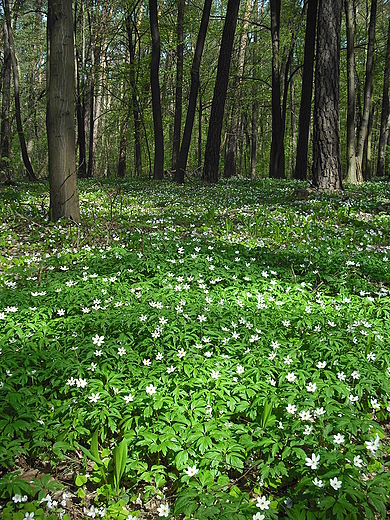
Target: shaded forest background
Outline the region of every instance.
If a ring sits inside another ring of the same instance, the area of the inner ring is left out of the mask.
[[[150,71],[152,48],[150,21],[150,3],[119,0],[108,2],[93,0],[74,0],[73,5],[75,56],[75,124],[77,144],[78,177],[153,176],[155,145]],[[307,20],[311,2],[284,0],[280,2],[260,0],[243,0],[240,5],[230,66],[229,79],[221,136],[220,175],[249,177],[280,176],[306,178],[301,172],[295,172],[300,110]],[[43,0],[3,0],[1,8],[2,27],[1,31],[2,175],[11,179],[26,175],[26,164],[21,151],[20,131],[24,133],[27,153],[35,178],[46,178],[48,169],[46,121],[47,3]],[[390,6],[388,1],[347,0],[342,11],[340,65],[340,129],[343,177],[348,173],[347,146],[348,84],[347,33],[348,8],[352,14],[354,90],[355,94],[354,127],[358,147],[360,129],[368,112],[368,127],[363,143],[362,175],[364,179],[386,175],[388,158],[388,86],[389,62],[388,41]],[[208,2],[166,0],[157,5],[160,46],[159,76],[163,134],[164,170],[169,177],[176,170],[179,150],[189,101],[193,63],[201,17]],[[201,174],[202,169],[227,2],[218,0],[210,4],[210,17],[199,72],[199,84],[194,123],[186,167],[186,175]],[[280,87],[277,102],[280,111],[281,125],[279,135],[283,145],[285,160],[283,172],[273,175],[269,165],[275,116],[275,87],[272,73],[276,66]],[[12,54],[14,50],[17,68],[22,128],[18,127]],[[371,85],[367,64],[371,26],[375,29]],[[281,11],[277,29],[278,47],[275,62],[275,33],[272,29],[272,8]],[[386,142],[384,158],[378,172],[378,161],[381,139]],[[310,128],[308,170],[306,175],[311,176],[312,132]],[[376,17],[372,21],[372,3],[376,8]]]

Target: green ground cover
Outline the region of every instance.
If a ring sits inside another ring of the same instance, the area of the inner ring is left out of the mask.
[[[5,187],[0,195],[1,230],[0,343],[0,481],[1,513],[5,519],[78,518],[277,519],[342,519],[385,518],[389,509],[390,321],[390,185],[379,182],[333,194],[310,192],[307,199],[295,196],[296,183],[235,180],[207,188],[195,182],[179,187],[168,182],[79,183],[83,225],[47,224],[47,185]]]

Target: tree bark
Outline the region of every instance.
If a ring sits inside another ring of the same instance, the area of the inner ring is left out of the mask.
[[[74,49],[72,11],[72,0],[48,0],[48,15],[47,20],[48,42],[47,100],[47,108],[46,119],[48,143],[50,195],[50,219],[55,222],[63,217],[69,218],[76,222],[80,221],[79,201],[77,187],[76,174],[74,111],[75,77]]]
[[[306,24],[304,56],[302,85],[298,129],[298,136],[296,156],[296,161],[294,173],[294,178],[300,180],[306,180],[307,176],[308,160],[309,140],[311,116],[313,85],[314,58],[315,52],[315,41],[317,21],[317,14],[318,0],[308,0],[308,6]]]
[[[258,115],[259,111],[258,102],[258,87],[256,79],[256,68],[255,64],[257,63],[257,48],[259,39],[258,18],[258,0],[254,0],[254,25],[253,29],[254,33],[254,41],[252,57],[253,65],[253,77],[252,96],[251,119],[251,147],[250,170],[250,175],[253,180],[256,176],[258,145]],[[264,0],[262,0],[261,9],[262,14],[264,10]]]
[[[19,80],[18,67],[15,48],[14,45],[11,21],[11,11],[10,0],[5,0],[4,4],[4,8],[7,26],[8,34],[10,55],[12,66],[14,85],[15,116],[16,120],[17,128],[23,161],[29,181],[33,181],[37,180],[32,166],[29,157],[27,149],[25,136],[23,128],[21,113],[20,101]]]
[[[224,173],[224,178],[229,178],[236,175],[237,165],[237,146],[238,140],[239,114],[238,107],[240,103],[241,89],[241,80],[244,68],[245,52],[248,36],[247,30],[249,22],[249,18],[252,5],[252,0],[247,0],[243,16],[244,20],[242,26],[242,30],[238,52],[237,65],[237,73],[235,77],[233,89],[234,94],[231,111],[231,120],[230,127],[227,132],[227,139],[225,152]]]
[[[157,0],[149,0],[150,23],[150,27],[152,39],[152,53],[150,71],[150,76],[152,99],[153,120],[154,128],[154,141],[155,145],[154,156],[154,179],[159,180],[163,179],[164,169],[164,145],[163,136],[162,115],[159,76],[160,52],[161,49],[158,23]]]
[[[184,52],[184,20],[185,0],[180,0],[178,7],[177,34],[177,57],[176,74],[175,97],[174,129],[172,151],[172,168],[173,172],[177,171],[180,149],[181,128],[182,110],[182,102],[183,80],[183,66],[184,60],[183,56]]]
[[[203,174],[202,179],[207,182],[218,182],[218,176],[222,128],[229,75],[232,51],[236,26],[237,22],[240,0],[228,0],[225,22],[222,37],[217,70],[217,75],[214,90],[208,131],[206,144]]]
[[[184,183],[184,175],[186,170],[189,150],[196,110],[196,105],[199,88],[199,71],[210,15],[212,0],[205,0],[194,55],[191,71],[191,80],[189,100],[185,124],[180,151],[177,170],[176,168],[175,181],[179,183]]]
[[[368,129],[372,98],[372,82],[374,59],[375,29],[376,21],[377,0],[372,0],[371,7],[369,30],[366,63],[366,71],[364,93],[364,99],[362,119],[357,141],[357,153],[356,157],[357,167],[357,178],[358,182],[362,182],[363,180],[362,166],[364,147],[366,141]]]
[[[272,57],[272,134],[270,158],[269,173],[269,178],[285,178],[285,172],[284,137],[284,127],[282,119],[281,102],[281,85],[279,63],[279,38],[280,20],[281,0],[270,0],[271,18]]]
[[[85,50],[84,21],[84,0],[81,0],[82,34],[82,43],[81,56],[78,48],[76,46],[76,56],[75,61],[77,90],[76,95],[76,108],[77,130],[77,142],[79,150],[78,169],[78,175],[83,178],[87,177],[86,144],[85,119]],[[75,14],[74,31],[76,36],[77,27],[78,9],[78,4],[76,0],[75,5]]]
[[[341,164],[339,107],[339,77],[342,0],[319,0],[316,64],[313,145],[313,183],[317,188],[331,190],[342,189]]]
[[[134,39],[135,25],[130,16],[128,14],[125,20],[128,39],[128,43],[130,62],[129,80],[131,89],[131,96],[134,125],[134,144],[135,166],[135,174],[139,177],[142,173],[142,160],[141,137],[141,123],[139,103],[137,95],[136,72],[137,63]]]
[[[369,121],[368,125],[366,141],[364,149],[363,160],[362,172],[364,181],[369,181],[372,176],[372,140],[373,134],[374,108],[373,103],[371,103],[370,110]],[[372,98],[372,91],[371,96]]]
[[[356,108],[355,85],[355,65],[354,40],[353,0],[345,0],[346,25],[347,33],[347,106],[347,171],[346,182],[350,184],[357,184],[356,167],[355,132],[355,112]]]
[[[3,22],[3,27],[4,47],[3,51],[4,55],[4,63],[2,69],[2,102],[1,125],[1,130],[0,134],[1,138],[0,147],[0,170],[9,182],[11,180],[10,167],[10,141],[11,131],[10,118],[11,96],[11,77],[12,73],[11,68],[11,59],[7,23]]]
[[[127,154],[127,139],[128,119],[127,115],[125,120],[121,126],[120,133],[120,140],[119,155],[117,171],[117,177],[121,178],[125,177],[126,170]]]
[[[383,90],[382,97],[381,119],[380,134],[379,138],[378,153],[377,168],[376,175],[380,177],[384,175],[385,156],[389,133],[390,123],[389,100],[390,72],[390,18],[389,16],[388,27],[388,31],[386,51],[384,74]]]

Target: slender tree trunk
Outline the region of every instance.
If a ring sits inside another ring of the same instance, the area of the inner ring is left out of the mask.
[[[368,129],[372,98],[372,82],[374,59],[375,29],[376,21],[377,0],[371,0],[371,7],[368,42],[366,64],[366,71],[364,93],[364,101],[362,118],[357,143],[357,155],[356,159],[357,165],[357,178],[358,182],[362,182],[363,180],[362,166],[364,147],[366,141]]]
[[[237,163],[237,145],[238,141],[239,113],[238,108],[240,103],[241,89],[241,80],[244,68],[245,52],[248,36],[247,30],[248,28],[249,18],[252,5],[252,0],[247,0],[243,16],[244,20],[242,26],[242,30],[238,52],[237,67],[237,72],[233,87],[234,94],[231,111],[231,120],[230,127],[227,132],[227,138],[225,154],[224,171],[224,177],[229,178],[236,175]]]
[[[258,20],[258,0],[254,0],[254,37],[252,58],[253,68],[253,74],[255,81],[253,81],[252,94],[251,121],[251,150],[250,173],[252,179],[256,178],[258,145],[258,114],[259,110],[258,103],[258,88],[256,78],[257,49],[259,38],[259,31],[257,26]],[[263,14],[264,6],[264,0],[262,2],[261,11]]]
[[[128,120],[127,116],[126,119],[123,123],[120,132],[120,140],[119,157],[117,171],[117,177],[121,178],[125,177],[126,170],[127,154],[127,138]]]
[[[94,129],[95,119],[94,115],[95,109],[95,86],[94,73],[95,75],[94,66],[94,52],[92,52],[92,68],[90,80],[89,99],[89,137],[88,154],[88,158],[87,177],[90,178],[93,176],[94,156]]]
[[[209,125],[206,144],[203,174],[203,180],[209,182],[218,182],[218,176],[222,128],[229,75],[232,51],[236,26],[237,22],[240,0],[228,0],[225,22],[222,37],[217,70],[217,74],[212,103]]]
[[[81,56],[78,48],[76,46],[76,56],[75,60],[76,78],[77,89],[76,96],[76,108],[77,130],[77,142],[79,150],[78,169],[78,175],[84,179],[87,175],[86,146],[85,119],[85,40],[84,27],[85,23],[84,18],[84,0],[81,0],[82,34],[82,43]],[[75,11],[74,34],[76,35],[77,30],[78,8],[78,3],[76,0],[75,5]]]
[[[292,63],[290,69],[290,79],[291,77],[290,86],[290,103],[291,111],[290,129],[291,141],[289,157],[289,172],[293,172],[293,159],[295,155],[296,143],[297,143],[296,124],[296,105],[295,82],[293,72],[291,69]]]
[[[138,178],[142,173],[142,160],[141,137],[141,124],[140,111],[137,94],[136,70],[137,64],[134,39],[135,25],[130,16],[126,16],[126,28],[127,32],[130,61],[129,79],[131,90],[131,96],[134,125],[134,144],[135,166],[135,173]]]
[[[202,163],[202,129],[203,107],[202,96],[200,92],[199,97],[198,119],[198,160],[197,165],[200,170]]]
[[[10,0],[4,0],[4,8],[8,33],[10,54],[12,66],[14,86],[15,116],[22,156],[27,175],[30,181],[37,180],[29,158],[26,143],[21,114],[19,84],[18,67],[12,32],[11,17],[11,11]]]
[[[346,182],[350,184],[357,184],[356,167],[355,133],[355,112],[356,108],[355,85],[355,66],[354,43],[354,31],[353,8],[353,0],[345,0],[346,25],[347,31],[347,95],[348,99],[347,116],[347,171]]]
[[[313,146],[313,183],[320,189],[325,189],[329,190],[342,189],[341,164],[340,135],[339,100],[340,39],[342,8],[342,0],[319,0],[317,45],[316,58],[315,87]]]
[[[272,134],[270,158],[269,173],[269,178],[285,178],[284,127],[282,119],[281,102],[281,87],[279,61],[279,38],[280,20],[281,0],[270,0],[271,18],[272,57]]]
[[[48,0],[48,13],[47,20],[48,42],[47,101],[46,123],[47,127],[49,166],[50,200],[50,219],[55,222],[63,217],[69,218],[76,222],[80,221],[79,201],[77,187],[75,146],[74,107],[75,83],[74,50],[72,10],[72,0]]]
[[[10,154],[11,150],[10,143],[11,130],[10,119],[11,95],[11,77],[12,73],[11,68],[11,59],[7,23],[4,21],[3,26],[4,50],[3,48],[4,62],[2,70],[2,102],[1,125],[0,170],[9,182],[11,180],[10,169]]]
[[[177,36],[177,56],[176,75],[175,98],[174,130],[173,136],[172,155],[172,168],[173,172],[177,171],[180,149],[181,128],[182,110],[182,102],[183,80],[183,66],[184,60],[183,56],[184,50],[184,20],[185,0],[180,0],[178,7]]]
[[[184,176],[187,166],[188,156],[192,133],[196,110],[196,106],[199,87],[199,71],[210,15],[212,0],[205,0],[194,55],[191,71],[191,80],[189,100],[184,131],[183,134],[179,157],[178,165],[175,176],[175,181],[179,183],[184,183]]]
[[[384,173],[385,158],[386,148],[389,136],[390,121],[389,102],[390,69],[390,18],[389,16],[388,27],[388,31],[385,63],[384,76],[382,100],[381,119],[380,134],[379,138],[378,153],[377,169],[376,176],[382,177]]]
[[[163,136],[162,115],[160,89],[159,78],[160,50],[160,37],[158,23],[157,0],[149,0],[150,23],[150,27],[152,39],[152,55],[151,60],[150,75],[152,99],[154,134],[155,149],[154,154],[154,179],[159,180],[163,179],[164,167],[164,145]]]
[[[365,181],[369,181],[372,176],[372,144],[373,130],[374,110],[373,103],[371,103],[369,119],[367,134],[363,157],[363,169],[362,167],[363,179]],[[371,94],[372,97],[372,91]]]
[[[302,86],[298,128],[298,138],[296,156],[296,163],[294,173],[294,179],[306,180],[307,176],[309,140],[311,116],[311,112],[313,85],[314,57],[315,51],[315,43],[318,0],[309,0],[308,5],[306,27],[304,57]]]

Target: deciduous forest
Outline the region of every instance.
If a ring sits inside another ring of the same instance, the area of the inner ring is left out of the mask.
[[[390,511],[390,295],[390,181],[389,168],[390,2],[383,0],[147,0],[0,0],[0,516],[6,520],[169,519],[174,520],[355,520],[388,518]]]
[[[59,130],[51,126],[60,119],[53,106],[57,98],[71,105],[61,109],[74,120],[74,134],[68,138],[75,141],[76,170],[78,178],[166,177],[181,182],[191,175],[213,183],[222,177],[310,179],[316,187],[341,188],[343,179],[352,184],[376,177],[386,177],[389,121],[389,6],[387,2],[349,0],[344,2],[295,1],[211,2],[172,3],[78,0],[74,2],[4,1],[2,7],[1,61],[2,65],[1,168],[3,179],[26,177],[31,180],[47,178],[50,164],[58,154],[49,138]],[[61,52],[55,50],[57,30],[68,38],[59,42]],[[49,110],[57,114],[52,121]]]

